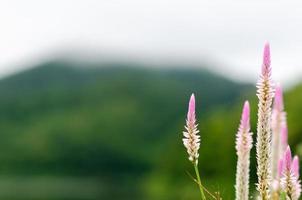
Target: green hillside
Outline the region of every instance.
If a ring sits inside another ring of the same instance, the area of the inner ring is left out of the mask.
[[[149,70],[134,68],[127,68],[127,66],[94,68],[72,67],[68,62],[53,62],[16,75],[0,81],[0,124],[2,137],[0,142],[2,170],[23,173],[34,173],[38,171],[50,173],[58,173],[85,174],[90,173],[105,174],[118,171],[143,171],[148,169],[155,158],[154,153],[167,137],[176,134],[170,131],[179,121],[183,121],[188,97],[193,91],[201,99],[200,110],[204,116],[216,105],[231,105],[247,86],[242,86],[214,75],[208,72],[184,70]],[[23,164],[27,164],[27,168],[23,168]]]
[[[131,199],[136,198],[147,198],[146,194],[162,194],[152,190],[154,181],[158,185],[157,181],[158,169],[169,170],[167,177],[174,173],[183,180],[188,178],[184,173],[187,161],[181,143],[181,132],[185,116],[188,98],[193,91],[196,95],[198,100],[198,110],[201,119],[206,119],[217,106],[230,108],[239,97],[246,93],[250,86],[237,84],[207,71],[199,70],[183,70],[179,69],[149,70],[136,65],[104,64],[100,66],[58,61],[48,63],[7,78],[0,81],[0,126],[1,130],[0,151],[0,173],[4,176],[52,176],[94,177],[102,183],[106,183],[98,196],[111,199],[112,195],[117,195],[117,199],[122,197]],[[183,164],[178,166],[171,166],[175,158]],[[166,190],[166,195],[175,192]],[[177,144],[176,150],[172,144]]]

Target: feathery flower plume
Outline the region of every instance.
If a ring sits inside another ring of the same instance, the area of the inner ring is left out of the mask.
[[[272,176],[275,181],[277,178],[277,172],[278,162],[281,158],[286,148],[287,144],[284,145],[286,139],[286,144],[287,142],[287,138],[285,138],[286,120],[286,114],[284,111],[283,98],[283,94],[281,86],[278,84],[275,89],[275,95],[273,108],[272,113],[272,161],[271,165],[272,169]]]
[[[293,158],[291,169],[292,177],[291,181],[293,186],[292,190],[292,194],[291,195],[293,200],[298,200],[301,194],[301,181],[299,179],[299,160],[297,156],[294,156],[294,160]]]
[[[195,112],[195,98],[194,94],[192,94],[190,99],[189,104],[186,122],[185,129],[185,130],[183,133],[184,137],[183,139],[183,143],[187,150],[187,152],[189,156],[189,160],[195,164],[197,164],[199,155],[198,152],[200,145],[200,136],[198,135],[199,131],[197,128]]]
[[[183,133],[184,137],[183,139],[183,143],[187,150],[188,156],[189,154],[189,159],[193,164],[195,170],[197,181],[199,188],[202,200],[206,200],[206,198],[203,190],[203,186],[201,185],[201,181],[199,172],[198,167],[198,159],[199,155],[198,152],[200,145],[200,135],[198,135],[199,131],[197,128],[195,110],[195,97],[193,93],[190,98],[188,109],[187,117],[186,121],[185,130]]]
[[[295,176],[299,177],[299,173],[300,175],[299,170],[299,160],[298,156],[294,156],[292,163],[292,172],[293,172]]]
[[[257,95],[259,100],[258,107],[257,139],[256,149],[257,157],[257,172],[258,178],[257,189],[259,192],[261,200],[269,200],[270,198],[271,169],[270,167],[271,163],[270,158],[271,160],[271,109],[272,101],[274,93],[272,86],[271,76],[270,55],[270,50],[268,42],[264,48],[263,62],[262,67],[262,73],[259,80],[257,84]]]
[[[292,154],[291,153],[290,147],[288,146],[285,152],[284,157],[284,170],[289,171],[291,170]]]
[[[236,191],[236,200],[248,200],[249,190],[249,179],[250,155],[250,151],[252,147],[252,134],[250,131],[250,110],[249,103],[250,102],[246,101],[243,108],[240,125],[236,137],[236,148],[238,159],[237,164],[236,179],[236,183],[235,187]]]
[[[291,151],[289,146],[288,146],[285,152],[283,159],[284,165],[282,169],[281,186],[281,187],[285,193],[286,192],[287,197],[291,200],[298,200],[300,196],[301,192],[301,186],[299,178],[299,163],[297,155],[292,161]]]
[[[283,125],[282,123],[281,132],[281,141],[280,148],[282,152],[281,156],[284,153],[288,145],[288,130],[286,122]]]

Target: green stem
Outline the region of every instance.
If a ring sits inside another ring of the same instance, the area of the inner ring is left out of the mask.
[[[198,166],[195,162],[194,167],[197,178],[198,183],[200,192],[201,194],[201,198],[202,200],[206,200],[206,198],[202,187],[199,173]]]

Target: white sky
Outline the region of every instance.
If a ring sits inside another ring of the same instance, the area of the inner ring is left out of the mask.
[[[32,0],[20,1],[9,0],[0,2],[0,77],[15,72],[33,63],[40,62],[67,49],[72,50],[80,49],[87,50],[95,55],[117,55],[155,62],[167,60],[182,61],[201,63],[205,62],[216,63],[221,69],[213,69],[236,79],[254,81],[260,69],[263,43],[268,40],[271,44],[272,62],[274,78],[282,83],[289,84],[302,80],[302,5],[301,1],[256,0],[252,1],[226,0],[222,1],[184,0],[82,0]]]

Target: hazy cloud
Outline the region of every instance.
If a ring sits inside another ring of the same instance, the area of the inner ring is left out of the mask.
[[[40,1],[30,0],[26,1],[9,1],[0,3],[0,22],[1,26],[0,43],[0,74],[4,75],[20,69],[24,63],[34,62],[55,54],[62,48],[75,47],[103,52],[114,52],[118,54],[158,61],[169,59],[180,60],[201,63],[208,60],[223,68],[214,69],[240,80],[254,80],[257,76],[261,62],[262,47],[265,41],[269,40],[272,47],[272,61],[275,79],[289,84],[301,80],[302,70],[300,58],[302,50],[302,17],[301,13],[302,3],[298,1],[244,1],[228,0],[222,1],[164,0],[123,0],[73,1],[62,0]]]

